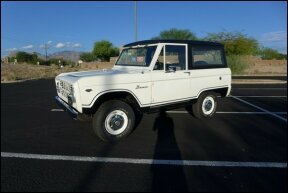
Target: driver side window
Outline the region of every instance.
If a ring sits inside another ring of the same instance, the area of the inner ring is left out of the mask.
[[[166,45],[165,50],[165,64],[166,70],[172,67],[176,69],[176,71],[183,70],[187,69],[186,68],[185,48],[185,46],[171,45],[170,45]]]

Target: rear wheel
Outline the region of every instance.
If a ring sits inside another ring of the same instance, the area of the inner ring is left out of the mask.
[[[105,141],[116,141],[129,135],[132,131],[134,127],[135,121],[135,115],[133,110],[130,105],[122,101],[118,100],[111,100],[103,103],[96,112],[93,117],[93,129],[95,133],[96,133],[98,137]]]
[[[210,118],[215,114],[217,107],[217,97],[215,93],[211,92],[203,92],[199,97],[197,101],[192,107],[194,116],[200,119],[206,118]]]

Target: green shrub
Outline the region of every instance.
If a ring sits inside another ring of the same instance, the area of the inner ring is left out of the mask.
[[[87,53],[82,53],[80,56],[80,60],[84,61],[85,62],[89,62],[93,61],[97,59],[96,56],[95,57],[92,53],[88,52],[85,52]]]
[[[76,65],[76,62],[63,60],[61,64],[64,66],[71,66],[72,67]]]
[[[230,68],[232,72],[232,74],[240,74],[244,72],[246,68],[247,69],[248,68],[248,64],[247,63],[244,59],[244,58],[238,55],[229,55],[231,56],[227,56],[227,61],[228,65]]]
[[[39,62],[40,60],[37,55],[36,53],[32,53],[32,54],[24,52],[20,51],[22,52],[17,52],[16,55],[17,56],[12,58],[14,58],[13,61],[12,61],[13,63],[14,59],[17,59],[17,62],[22,63],[24,63],[37,64],[38,60]]]
[[[16,57],[14,56],[10,57],[8,57],[8,62],[13,63],[15,61]]]
[[[19,63],[24,63],[25,62],[30,63],[28,62],[32,61],[32,55],[28,53],[24,52],[20,51],[22,52],[17,52],[16,54],[16,58]]]
[[[45,61],[46,60],[41,60],[40,63],[40,65],[44,65],[49,66],[51,65],[51,62],[49,60]]]
[[[224,44],[226,54],[229,55],[256,55],[259,49],[258,41],[255,39],[247,36],[247,35],[240,32],[233,32],[221,31],[223,32],[209,33],[208,33],[207,37],[204,38],[204,40],[220,42],[220,43]]]
[[[52,64],[59,66],[59,60],[61,61],[60,64],[61,65],[66,66],[71,65],[69,66],[74,66],[75,64],[75,62],[69,61],[64,60],[55,58],[52,58],[46,61],[44,60],[39,60],[40,64],[40,65],[44,65],[49,66],[54,65]]]
[[[59,59],[55,58],[51,58],[50,60],[49,58],[49,65],[55,64],[53,65],[59,65]]]
[[[287,61],[287,54],[283,54],[278,52],[277,50],[269,48],[264,48],[260,50],[260,55],[262,59],[273,60],[271,59],[276,59],[281,60],[286,59]]]

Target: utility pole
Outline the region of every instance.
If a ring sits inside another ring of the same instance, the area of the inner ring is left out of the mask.
[[[46,57],[46,62],[47,60],[47,51],[50,47],[49,44],[45,43],[43,47],[45,49]]]
[[[135,40],[136,42],[138,38],[136,37],[138,36],[137,31],[137,1],[135,1],[134,4],[134,19],[135,25],[134,23],[135,27]]]

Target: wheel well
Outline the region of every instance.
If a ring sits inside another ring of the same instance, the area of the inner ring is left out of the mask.
[[[140,107],[137,101],[133,95],[129,93],[124,91],[119,91],[121,92],[112,92],[106,93],[102,95],[96,100],[91,108],[83,108],[83,113],[88,114],[93,114],[96,112],[100,105],[109,100],[121,100],[125,102],[130,105],[131,105],[132,108],[137,111],[140,111]]]
[[[226,88],[222,88],[207,90],[202,92],[206,92],[209,91],[207,92],[211,91],[214,92],[222,97],[225,97],[226,96],[228,91],[228,87],[224,87]]]

